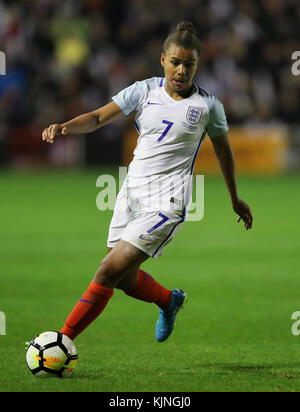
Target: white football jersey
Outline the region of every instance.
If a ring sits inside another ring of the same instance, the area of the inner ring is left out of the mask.
[[[133,159],[129,166],[126,181],[127,186],[133,191],[135,197],[141,199],[137,207],[142,204],[158,210],[173,207],[181,213],[185,210],[191,198],[193,169],[196,157],[207,133],[212,139],[229,131],[223,106],[217,98],[194,84],[194,91],[190,97],[178,101],[173,99],[165,90],[165,78],[154,77],[143,81],[138,81],[120,92],[112,98],[127,117],[131,112],[136,111],[135,125],[139,135]]]

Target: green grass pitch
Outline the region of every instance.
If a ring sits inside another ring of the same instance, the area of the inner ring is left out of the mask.
[[[0,391],[106,391],[110,392],[219,391],[300,391],[300,336],[294,336],[291,332],[293,312],[300,310],[299,241],[300,226],[299,211],[300,198],[299,175],[291,175],[268,177],[238,177],[240,195],[252,208],[254,219],[253,229],[247,232],[242,225],[236,223],[236,216],[232,210],[222,177],[205,177],[205,216],[201,222],[187,222],[167,248],[163,257],[147,261],[142,267],[168,288],[183,288],[188,294],[188,303],[178,316],[173,335],[165,343],[156,343],[153,330],[159,313],[154,305],[135,300],[116,290],[105,311],[75,342],[79,353],[78,365],[71,379],[37,379],[31,375],[25,362],[24,342],[45,330],[59,330],[79,297],[85,291],[106,251],[106,238],[112,211],[99,212],[96,207],[96,197],[99,192],[95,182],[98,176],[111,170],[38,172],[20,173],[2,170],[0,176],[1,199],[0,232],[0,310],[6,314],[6,335],[0,336]]]

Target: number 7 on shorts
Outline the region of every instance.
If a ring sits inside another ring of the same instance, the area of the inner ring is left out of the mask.
[[[169,218],[163,214],[162,213],[158,213],[159,216],[162,217],[162,220],[155,225],[151,228],[148,231],[147,229],[147,233],[151,233],[164,223],[168,220],[169,220]]]

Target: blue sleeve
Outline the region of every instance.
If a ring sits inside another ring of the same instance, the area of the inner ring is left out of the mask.
[[[209,121],[206,128],[208,134],[211,138],[219,136],[228,132],[229,129],[223,105],[215,96],[210,96],[209,109],[210,109],[209,114]]]

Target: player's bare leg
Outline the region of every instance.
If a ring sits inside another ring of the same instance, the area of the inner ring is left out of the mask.
[[[140,268],[140,264],[139,264],[133,268],[128,270],[118,282],[115,287],[116,288],[125,291],[129,290],[135,286],[137,282]],[[110,251],[114,248],[108,248],[107,250],[107,254],[111,252]]]
[[[106,257],[102,260],[101,264],[94,277],[93,281],[108,288],[114,288],[122,279],[127,272],[128,280],[131,279],[131,283],[129,286],[136,283],[137,279],[138,271],[139,266],[150,256],[126,241],[120,240],[114,248],[109,250],[109,252]],[[136,277],[132,279],[135,273]],[[126,286],[126,282],[122,283]]]

